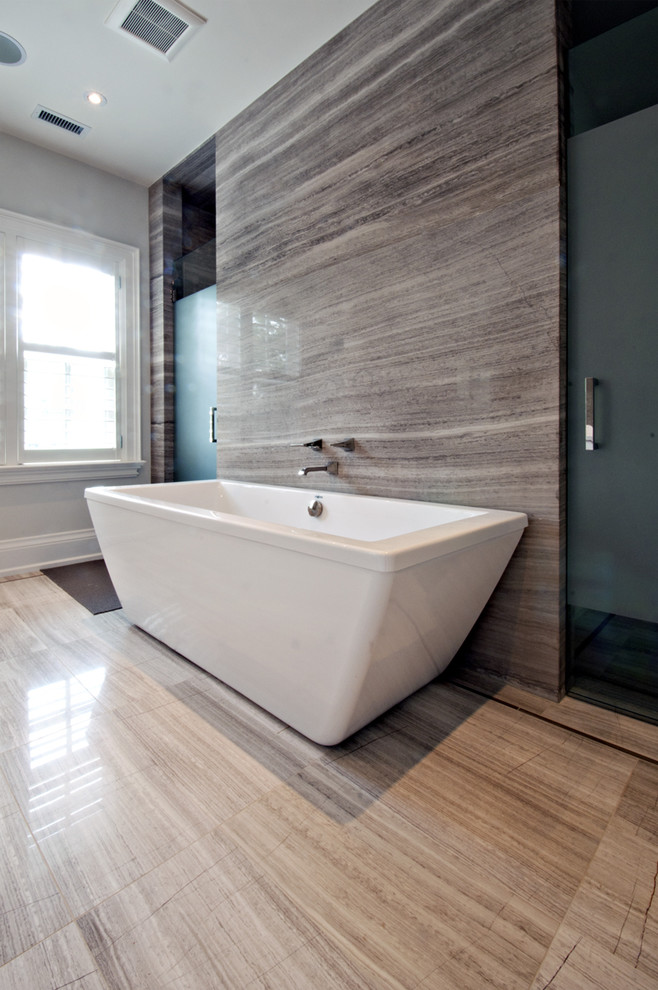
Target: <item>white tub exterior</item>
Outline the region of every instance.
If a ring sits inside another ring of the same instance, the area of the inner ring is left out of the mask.
[[[312,740],[325,745],[336,744],[442,672],[465,639],[500,578],[526,526],[528,517],[521,513],[224,481],[206,481],[87,489],[86,496],[100,546],[126,615],[131,621],[240,692]],[[317,519],[309,517],[306,506],[315,498],[322,500],[323,512]]]

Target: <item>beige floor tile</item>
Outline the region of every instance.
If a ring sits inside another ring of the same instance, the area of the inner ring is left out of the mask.
[[[658,766],[640,762],[631,777],[617,810],[613,815],[577,892],[569,907],[549,953],[540,970],[535,987],[543,986],[541,981],[557,960],[564,959],[579,939],[587,939],[588,959],[600,953],[602,969],[627,966],[642,987],[644,977],[658,985],[658,898],[656,894],[658,871]],[[576,965],[574,960],[567,968],[568,972]]]
[[[0,584],[29,579],[43,576],[41,571],[37,570],[36,571],[14,574],[7,575],[0,577]]]
[[[130,666],[139,665],[150,659],[167,657],[183,659],[179,655],[139,628],[128,621],[122,609],[96,615],[86,613],[80,628],[80,635],[95,641],[100,649],[110,652],[110,656],[115,655],[122,666],[127,661]],[[187,660],[188,669],[195,669]]]
[[[78,815],[69,813],[59,829],[56,821],[45,823],[39,831],[41,846],[55,878],[77,916],[147,873],[177,850],[183,848],[205,831],[208,822],[202,819],[203,811],[199,804],[175,803],[167,796],[168,782],[160,770],[154,769],[132,775],[124,780],[119,788],[111,791],[105,790],[93,807],[82,807]]]
[[[490,872],[509,884],[523,896],[537,900],[544,889],[547,910],[562,911],[581,877],[583,858],[588,862],[636,762],[634,757],[612,751],[553,726],[541,724],[535,729],[531,717],[510,712],[507,726],[499,724],[500,711],[491,718],[491,709],[480,707],[424,756],[420,742],[403,732],[397,737],[388,737],[363,751],[340,761],[340,772],[357,781],[377,779],[382,802],[415,824],[424,833],[460,849],[460,832]],[[399,777],[382,770],[397,763]],[[411,769],[404,771],[406,745],[412,748],[405,762]]]
[[[81,629],[90,646],[94,646],[117,666],[143,666],[150,661],[159,661],[169,669],[169,677],[174,676],[180,670],[184,670],[186,675],[195,670],[206,676],[200,669],[136,626],[130,624],[121,609],[96,615],[86,614]]]
[[[401,985],[381,969],[371,969],[358,957],[348,955],[344,949],[325,935],[320,935],[288,956],[262,976],[249,984],[249,990],[342,990],[400,990]]]
[[[534,722],[533,718],[444,685],[401,707],[406,717],[415,709],[418,720],[328,764],[316,763],[236,816],[223,827],[281,888],[352,954],[359,952],[369,968],[379,964],[401,986],[475,986],[483,969],[503,987],[528,987],[574,894],[637,761],[556,726]]]
[[[163,706],[194,691],[194,678],[207,677],[191,664],[171,652],[167,653],[165,647],[143,634],[134,636],[123,650],[103,642],[102,638],[90,632],[85,638],[51,647],[49,652],[74,676],[85,683],[90,679],[95,683],[95,696],[104,709],[125,717]],[[92,671],[104,670],[103,679],[94,678]]]
[[[66,593],[46,577],[39,573],[13,580],[0,580],[0,607],[10,606],[11,607],[23,604],[33,605],[42,600],[51,601],[67,602],[71,598]]]
[[[103,708],[125,719],[133,715],[152,711],[171,704],[175,699],[172,693],[155,681],[137,666],[108,669],[102,683],[98,687],[96,696]]]
[[[560,717],[574,720],[572,729],[549,717],[552,702],[492,701],[443,681],[432,683],[338,747],[320,748],[128,623],[121,611],[96,616],[54,598],[38,577],[1,583],[0,637],[0,880],[5,914],[0,923],[7,963],[0,967],[1,990],[45,990],[68,982],[82,990],[216,990],[475,990],[643,989],[657,984],[657,904],[658,766],[593,739],[598,719],[574,706]],[[615,740],[629,740],[623,724]]]
[[[112,715],[100,715],[84,726],[63,720],[61,735],[52,739],[49,750],[33,750],[29,744],[2,755],[2,767],[25,818],[58,885],[76,916],[136,879],[206,831],[213,825],[202,799],[180,794],[173,779],[154,763],[153,755],[120,719]]]
[[[609,828],[591,864],[586,877],[568,913],[568,923],[587,934],[610,952],[625,960],[635,968],[653,975],[658,983],[658,902],[655,897],[658,868],[658,845],[639,836],[625,823],[614,821]]]
[[[4,777],[0,773],[0,844],[2,868],[0,887],[0,967],[29,949],[71,920],[71,915],[39,848],[10,792]],[[2,972],[0,968],[0,986],[4,986]]]
[[[658,725],[641,721],[616,712],[587,703],[574,697],[566,696],[559,702],[551,701],[510,686],[498,687],[492,686],[492,695],[506,704],[537,715],[542,718],[650,760],[658,761]]]
[[[368,968],[385,972],[398,986],[414,987],[444,962],[483,934],[512,894],[498,883],[469,882],[450,861],[443,862],[440,849],[428,847],[413,830],[390,814],[363,811],[364,822],[354,819],[352,824],[335,822],[316,809],[261,861],[264,871],[349,955],[358,957]],[[225,827],[236,841],[245,843],[247,811]]]
[[[51,656],[55,657],[72,675],[79,676],[90,670],[95,670],[101,667],[107,672],[117,672],[127,669],[131,669],[137,664],[130,656],[124,654],[103,642],[101,638],[89,633],[88,635],[64,644],[57,644],[50,647],[49,651]]]
[[[49,646],[74,642],[80,638],[81,625],[90,613],[80,604],[65,593],[62,598],[42,598],[33,603],[27,603],[13,606],[17,615],[34,633],[38,638]]]
[[[607,990],[655,990],[656,984],[655,976],[648,976],[617,956],[608,952],[586,935],[564,930],[560,933],[530,990]]]
[[[72,923],[53,934],[0,969],[0,987],[4,990],[53,990],[70,987],[74,990],[107,990],[107,986],[97,971],[96,967],[76,925]]]
[[[28,655],[46,648],[47,643],[33,632],[28,622],[19,616],[14,608],[5,607],[0,609],[0,662],[19,656]]]
[[[75,689],[70,689],[72,703],[68,707],[66,690],[46,696],[38,711],[48,706],[47,732],[40,733],[36,719],[28,742],[0,755],[0,765],[28,822],[37,827],[50,818],[56,821],[64,808],[82,807],[88,799],[83,782],[97,780],[96,791],[117,789],[128,778],[155,765],[152,753],[142,745],[126,723],[111,713],[100,711],[92,717],[99,705],[91,695],[83,695],[83,704],[77,704]],[[61,797],[61,805],[54,802],[58,793]]]
[[[30,654],[29,662],[24,654],[19,653],[10,658],[0,662],[0,752],[30,742],[34,750],[40,745],[47,747],[53,736],[57,736],[62,727],[62,720],[81,719],[96,713],[97,706],[94,698],[85,685],[85,681],[72,678],[66,668],[46,649]]]
[[[205,836],[81,918],[80,928],[109,988],[138,987],[142,990],[159,990],[163,987],[211,990],[222,987],[238,990],[280,963],[318,935],[317,930],[271,882],[259,876],[241,852],[226,837],[217,832]]]
[[[222,729],[208,721],[189,707],[184,699],[157,709],[130,717],[126,720],[145,747],[149,748],[157,765],[168,775],[179,791],[181,800],[201,800],[214,825],[224,821],[277,785],[279,780],[275,772],[284,758],[273,754],[271,759],[261,761],[232,738],[232,720],[230,711],[226,713],[226,728]],[[298,766],[293,755],[284,766],[292,773]],[[254,735],[258,735],[258,727],[254,725]]]

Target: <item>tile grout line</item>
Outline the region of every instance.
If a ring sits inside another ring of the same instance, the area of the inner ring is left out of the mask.
[[[564,723],[556,719],[533,711],[520,705],[479,691],[472,687],[463,686],[464,690],[511,709],[522,712],[527,715],[538,720],[555,726],[630,756],[658,766],[658,758],[650,756],[628,747],[603,738],[587,731]]]

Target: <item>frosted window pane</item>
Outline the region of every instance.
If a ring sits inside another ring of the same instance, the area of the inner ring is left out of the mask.
[[[54,346],[89,351],[114,352],[116,335],[115,302],[115,276],[83,264],[67,262],[41,255],[22,253],[20,260],[21,317],[21,331],[23,342],[27,344]]]
[[[24,357],[24,450],[116,449],[116,443],[115,361],[99,358],[77,357],[26,351]]]

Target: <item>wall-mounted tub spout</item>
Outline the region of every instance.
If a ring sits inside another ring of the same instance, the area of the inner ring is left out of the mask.
[[[330,474],[337,475],[338,473],[338,461],[332,461],[323,466],[313,466],[301,468],[298,472],[298,476],[304,476],[314,472],[326,472]]]

